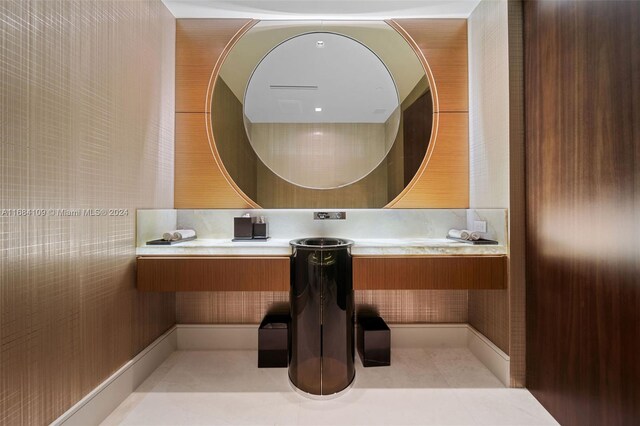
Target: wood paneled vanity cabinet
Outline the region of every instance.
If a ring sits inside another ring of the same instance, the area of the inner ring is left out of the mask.
[[[288,291],[290,284],[290,258],[286,256],[261,257],[183,256],[138,256],[137,261],[137,287],[139,291],[169,292],[182,291]],[[506,255],[458,256],[433,255],[429,256],[353,256],[353,285],[355,290],[407,290],[430,289],[442,290],[461,289],[503,289],[507,287],[507,259]]]
[[[167,292],[184,291],[288,291],[290,278],[290,257],[224,257],[170,256],[165,257],[139,256],[137,260],[137,290],[142,291]]]
[[[353,258],[353,284],[355,290],[408,290],[431,289],[439,290],[462,289],[503,289],[507,287],[507,255],[459,256],[451,256],[433,255],[431,256],[359,256]]]

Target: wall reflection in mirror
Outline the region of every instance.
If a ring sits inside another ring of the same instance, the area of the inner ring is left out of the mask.
[[[230,51],[216,80],[212,100],[212,128],[215,146],[229,175],[244,193],[263,208],[313,208],[317,207],[376,208],[385,206],[401,192],[417,172],[425,156],[431,134],[433,107],[427,76],[415,53],[400,34],[383,22],[261,21],[245,33]]]

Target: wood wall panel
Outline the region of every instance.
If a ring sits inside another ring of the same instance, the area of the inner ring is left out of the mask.
[[[378,257],[370,256],[354,256],[353,261],[353,284],[355,290],[421,290],[425,289],[438,290],[489,289],[506,289],[506,256],[415,256],[405,257],[383,256]]]
[[[252,207],[233,188],[228,182],[213,156],[208,140],[205,120],[209,117],[208,113],[180,113],[176,115],[175,160],[175,195],[174,200],[175,208],[213,207],[218,208],[248,208]]]
[[[215,65],[223,54],[227,46],[241,29],[252,22],[250,19],[176,19],[176,113],[191,112],[210,112],[210,107],[207,103],[207,93],[213,69]]]
[[[467,208],[469,200],[469,183],[468,179],[469,167],[468,134],[468,113],[442,113],[434,115],[434,128],[438,136],[432,140],[434,146],[427,151],[428,163],[419,171],[414,185],[406,190],[392,205],[393,208]]]
[[[436,87],[431,89],[437,99],[433,112],[468,112],[468,80],[467,19],[400,19],[395,21],[416,44],[426,59],[433,75]]]
[[[396,199],[392,200],[387,207],[396,208],[469,208],[469,179],[468,58],[467,19],[404,19],[389,21],[410,43],[414,43],[424,68],[429,70],[429,82],[434,101],[431,139],[427,153],[415,177]]]
[[[640,419],[640,267],[640,59],[640,1],[526,1],[524,6],[525,96],[526,125],[527,337],[527,387],[562,425],[637,425]]]
[[[138,272],[138,290],[143,291],[285,291],[289,289],[290,271],[290,257],[161,257],[143,256],[137,258]],[[419,289],[444,290],[483,289],[506,289],[506,256],[354,256],[353,261],[354,289],[359,290],[415,290]]]
[[[416,190],[408,188],[386,207],[403,208],[413,207],[426,208],[468,208],[468,104],[466,19],[423,19],[391,21],[396,28],[406,27],[405,36],[417,42],[434,75],[430,82],[438,88],[435,111],[443,111],[440,115],[434,114],[434,120],[440,120],[444,126],[440,133],[434,121],[435,135],[429,144],[438,148],[433,154],[434,161],[424,165],[414,180]],[[176,122],[185,121],[179,117],[184,113],[208,112],[210,107],[207,101],[211,88],[210,81],[211,74],[225,51],[241,33],[252,25],[255,21],[239,19],[177,19],[176,68]],[[189,119],[193,128],[187,133],[177,133],[176,138],[176,159],[183,159],[180,163],[176,160],[175,208],[245,208],[258,205],[245,196],[234,183],[228,182],[226,190],[218,185],[219,178],[227,176],[225,169],[214,160],[207,165],[205,160],[193,160],[199,163],[196,167],[189,167],[188,158],[192,152],[205,153],[201,143],[212,141],[213,137],[207,125],[208,116],[201,114],[203,121]],[[443,158],[450,162],[447,168],[441,167]],[[192,139],[189,135],[205,135],[205,139],[198,137]],[[213,176],[214,186],[206,186]],[[210,69],[209,77],[206,78],[206,68]],[[441,137],[449,140],[439,143]],[[450,126],[459,126],[456,130]]]
[[[138,267],[137,284],[138,290],[160,292],[213,291],[289,291],[290,282],[290,257],[285,257],[138,257],[137,262]]]

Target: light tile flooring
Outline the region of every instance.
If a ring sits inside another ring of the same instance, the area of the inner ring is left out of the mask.
[[[352,389],[341,397],[327,401],[314,401],[299,395],[290,388],[286,369],[257,369],[257,351],[179,351],[174,353],[131,395],[104,421],[104,425],[376,425],[540,425],[557,424],[526,389],[508,389],[465,348],[442,349],[393,349],[391,367],[363,368],[356,355],[356,380]]]

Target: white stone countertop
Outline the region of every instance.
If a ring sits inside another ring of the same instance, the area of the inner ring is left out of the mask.
[[[162,246],[138,246],[135,253],[139,256],[249,256],[289,256],[292,252],[289,243],[290,239],[272,239],[265,242],[256,241],[234,242],[228,239],[198,239],[172,245]],[[352,255],[493,255],[507,254],[505,245],[471,245],[442,238],[440,239],[355,239],[351,251]]]

